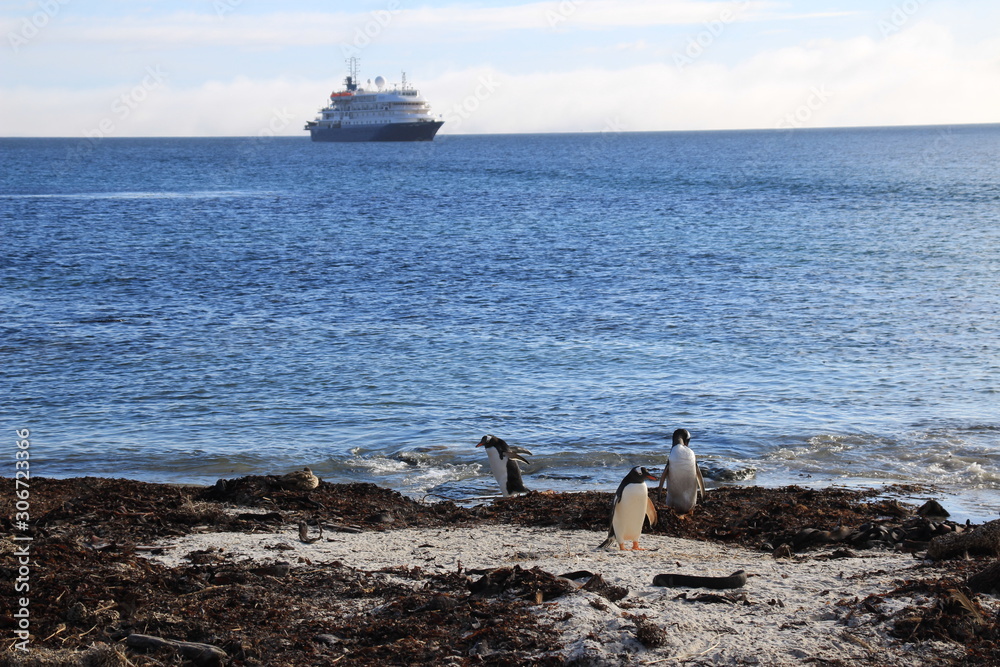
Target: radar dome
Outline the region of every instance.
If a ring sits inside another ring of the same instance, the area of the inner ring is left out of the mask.
[[[375,85],[378,90],[382,90],[385,85],[385,79],[381,76],[377,76],[374,81]]]

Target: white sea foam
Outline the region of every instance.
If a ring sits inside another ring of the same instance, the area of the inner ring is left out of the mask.
[[[98,192],[76,193],[40,194],[0,194],[0,199],[58,199],[81,200],[131,200],[154,199],[202,199],[273,196],[278,193],[261,191],[204,191],[182,192],[159,192],[155,191],[145,192],[137,191],[135,192]]]
[[[460,481],[480,476],[483,467],[477,463],[462,464],[437,461],[437,457],[410,451],[393,456],[356,454],[343,463],[358,475],[411,494],[419,494],[426,493],[446,483]]]

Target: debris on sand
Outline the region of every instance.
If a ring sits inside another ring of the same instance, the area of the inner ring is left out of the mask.
[[[283,488],[274,477],[242,477],[206,488],[98,478],[32,479],[31,655],[9,648],[0,654],[0,665],[180,665],[184,660],[243,666],[291,664],[330,665],[563,664],[572,651],[563,651],[561,621],[537,612],[571,598],[586,599],[579,613],[613,614],[629,631],[633,645],[651,650],[671,640],[650,617],[622,610],[642,606],[644,592],[607,583],[599,572],[578,571],[561,577],[542,569],[506,563],[483,571],[424,569],[404,561],[393,567],[357,568],[338,562],[310,562],[302,550],[341,540],[363,551],[366,536],[401,530],[455,531],[467,527],[500,526],[605,531],[611,493],[527,494],[469,508],[446,502],[428,504],[371,484],[319,484],[315,489]],[[920,551],[944,538],[976,535],[988,525],[972,530],[866,491],[726,487],[713,490],[686,521],[664,508],[652,534],[744,548],[766,555],[782,546],[790,563],[809,559],[809,551],[818,551],[817,558],[856,558],[867,550]],[[996,664],[998,619],[983,606],[976,591],[995,590],[996,575],[983,575],[984,586],[972,586],[972,574],[988,572],[980,560],[946,560],[926,563],[928,577],[905,585],[929,587],[920,594],[930,602],[890,617],[899,639],[952,641],[970,664]],[[212,548],[192,547],[181,553],[176,540],[205,535],[274,535],[280,527],[290,536],[263,544],[270,556],[265,561],[234,559],[225,538]],[[736,595],[691,592],[684,603],[716,601],[735,606],[757,602]],[[843,616],[882,613],[878,600],[847,600],[839,608]],[[0,518],[9,534],[13,495],[0,496]],[[150,558],[159,553],[177,556],[172,567]],[[782,600],[768,598],[751,608],[779,607]],[[14,542],[3,537],[0,553],[13,554]],[[430,543],[415,542],[411,551],[432,551]],[[605,554],[604,558],[642,558],[642,554]],[[2,568],[8,580],[16,576],[8,561]],[[10,635],[14,618],[1,621]],[[671,559],[658,572],[674,569]]]

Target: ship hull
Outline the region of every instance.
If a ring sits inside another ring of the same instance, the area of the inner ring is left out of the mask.
[[[381,125],[330,128],[310,127],[311,141],[326,142],[375,142],[432,141],[437,132],[443,124],[443,121],[419,121],[421,122],[393,123]]]

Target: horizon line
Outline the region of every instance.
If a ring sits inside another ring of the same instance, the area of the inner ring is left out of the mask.
[[[1000,121],[980,123],[948,123],[881,125],[845,125],[810,127],[793,127],[690,129],[658,130],[582,130],[518,132],[489,132],[441,134],[436,138],[447,137],[506,136],[572,135],[576,134],[597,135],[662,134],[733,132],[801,132],[839,130],[914,129],[921,129],[961,127],[983,127],[1000,126]],[[141,135],[137,136],[111,136],[98,138],[83,136],[0,136],[0,140],[32,139],[79,140],[172,139],[310,139],[309,135],[277,135],[265,137],[254,135]],[[410,143],[408,142],[381,142],[385,143]],[[379,142],[360,142],[364,143],[381,143]]]

